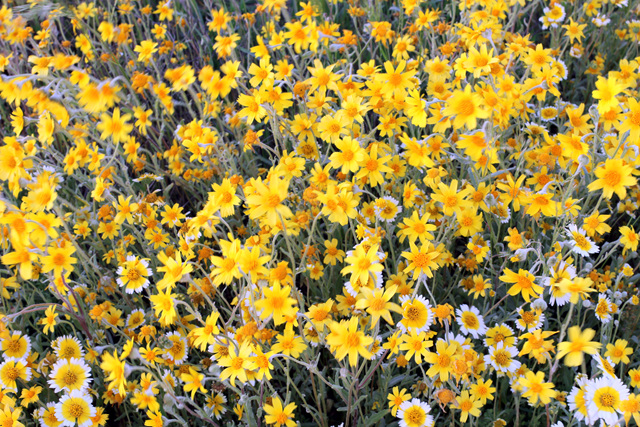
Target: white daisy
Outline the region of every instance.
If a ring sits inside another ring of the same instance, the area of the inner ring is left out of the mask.
[[[488,328],[487,328],[479,311],[476,307],[463,304],[456,311],[456,320],[460,328],[461,332],[465,335],[471,334],[476,339],[485,334]]]
[[[413,298],[405,296],[400,299],[401,303],[403,318],[398,324],[404,333],[411,331],[418,333],[428,330],[434,320],[434,316],[431,309],[432,307],[429,301],[421,295],[418,295]]]
[[[399,408],[396,415],[399,420],[399,425],[402,427],[423,427],[432,426],[434,422],[433,418],[429,413],[431,409],[427,403],[423,402],[416,398],[403,402]]]
[[[70,393],[62,397],[59,403],[55,407],[55,414],[58,420],[62,421],[61,427],[75,427],[77,422],[78,427],[89,427],[92,423],[91,417],[96,416],[96,408],[93,406],[91,396],[84,391],[75,390]]]
[[[489,347],[489,354],[484,356],[485,362],[486,364],[490,364],[496,370],[499,375],[510,374],[515,372],[522,364],[517,360],[515,358],[518,352],[515,346],[505,346],[503,341],[494,346]]]
[[[588,237],[587,237],[585,229],[579,228],[574,224],[570,224],[567,230],[567,234],[570,239],[569,243],[571,244],[573,252],[577,253],[578,255],[585,256],[590,256],[591,254],[598,253],[599,249],[595,242]]]
[[[612,318],[613,307],[609,297],[600,292],[598,302],[595,307],[594,311],[596,316],[603,324],[607,324]]]
[[[589,421],[594,422],[599,419],[603,421],[608,425],[612,425],[617,422],[621,415],[620,404],[623,401],[628,399],[630,393],[628,388],[620,379],[607,375],[591,381],[587,384],[585,392],[585,399]]]

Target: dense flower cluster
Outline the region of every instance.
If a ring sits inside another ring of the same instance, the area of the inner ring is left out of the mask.
[[[333,0],[237,2],[124,0],[63,5],[47,0],[10,1],[0,8],[0,369],[0,426],[203,425],[342,426],[519,425],[570,426],[640,422],[640,314],[638,282],[640,139],[640,6],[626,0],[467,0],[448,2]]]

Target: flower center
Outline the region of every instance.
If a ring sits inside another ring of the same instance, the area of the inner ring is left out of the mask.
[[[418,307],[413,306],[408,308],[405,312],[405,317],[409,320],[413,322],[418,320],[420,316],[420,311]]]
[[[604,176],[604,180],[607,185],[611,187],[615,187],[616,186],[620,183],[621,179],[621,175],[618,171],[612,170],[606,172]]]
[[[134,269],[130,269],[127,274],[127,279],[128,277],[129,281],[135,281],[139,279],[140,277],[140,275],[138,271]]]
[[[347,336],[346,343],[348,347],[358,347],[360,344],[360,338],[357,332],[349,332]]]
[[[443,367],[448,367],[450,364],[450,358],[448,355],[444,354],[445,355],[439,355],[437,360],[438,366]]]
[[[11,381],[12,381],[16,380],[19,376],[19,371],[17,368],[13,367],[9,368],[5,371],[5,373],[6,377]]]
[[[469,329],[477,329],[479,325],[478,320],[474,314],[468,313],[466,313],[462,315],[462,320],[465,326]]]
[[[419,408],[413,407],[406,410],[404,414],[405,419],[411,423],[411,425],[423,425],[426,419],[426,415],[424,411]]]
[[[69,405],[69,414],[74,418],[79,418],[83,415],[84,411],[84,409],[82,405],[78,403],[73,403]]]
[[[601,407],[602,406],[606,408],[612,408],[616,402],[616,398],[612,393],[608,392],[603,392],[605,393],[602,393],[599,400],[600,400]]]
[[[495,358],[496,363],[500,366],[507,366],[509,363],[510,359],[511,359],[509,354],[503,351],[501,351],[496,353]]]
[[[63,375],[63,380],[64,384],[68,386],[72,385],[76,383],[78,379],[76,374],[74,372],[68,371]]]
[[[265,204],[270,208],[274,208],[278,206],[279,205],[281,201],[280,197],[276,194],[270,194],[272,195],[268,196]]]

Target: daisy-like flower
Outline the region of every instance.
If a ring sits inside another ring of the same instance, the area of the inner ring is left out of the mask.
[[[326,340],[330,347],[331,351],[335,351],[337,360],[341,360],[348,356],[350,366],[356,366],[358,361],[358,355],[366,359],[370,359],[372,355],[368,348],[373,342],[373,338],[365,335],[358,327],[358,318],[352,317],[349,321],[334,322],[329,326],[330,332]]]
[[[569,243],[571,244],[573,252],[577,253],[579,255],[584,256],[588,256],[595,253],[599,252],[598,246],[586,235],[586,231],[582,228],[578,228],[575,224],[570,224],[567,230],[567,234],[570,239]]]
[[[188,355],[188,347],[186,338],[180,335],[180,332],[174,331],[167,334],[166,337],[171,343],[171,347],[166,350],[164,354],[164,358],[176,365],[180,365],[187,359]]]
[[[407,393],[405,388],[401,389],[401,391],[397,385],[387,397],[389,401],[389,407],[391,410],[391,416],[397,416],[398,410],[403,403],[411,398],[411,394]]]
[[[476,307],[463,304],[456,311],[456,319],[461,331],[465,335],[471,334],[476,339],[485,334],[488,328],[486,326],[480,312]]]
[[[70,393],[62,397],[59,403],[55,407],[55,414],[57,419],[61,421],[60,427],[76,427],[89,427],[92,423],[91,418],[96,415],[96,409],[92,404],[90,395],[83,391],[75,390]]]
[[[371,359],[372,360],[376,360],[384,354],[385,350],[383,346],[382,338],[381,336],[378,336],[374,337],[373,342],[370,347]],[[431,343],[430,341],[427,343]]]
[[[610,299],[604,293],[599,294],[598,302],[595,307],[595,315],[603,324],[607,324],[612,318],[613,311],[613,307]]]
[[[516,345],[518,342],[518,338],[514,334],[514,330],[506,324],[504,322],[503,324],[497,325],[489,329],[486,334],[484,341],[485,346],[492,346],[496,345],[501,342],[504,342],[508,345]]]
[[[55,392],[59,392],[65,390],[69,392],[75,390],[85,390],[89,385],[91,381],[89,366],[81,359],[72,358],[74,359],[62,359],[55,363],[49,376],[48,382]]]
[[[517,350],[514,346],[505,346],[503,342],[497,345],[489,348],[489,354],[484,356],[485,363],[492,366],[497,371],[499,375],[510,374],[514,373],[522,364],[515,358],[518,353]]]
[[[6,359],[19,360],[26,359],[29,355],[31,351],[31,341],[28,335],[24,335],[18,331],[14,331],[12,334],[3,339],[1,345]]]
[[[77,338],[70,335],[66,335],[58,338],[52,343],[55,353],[58,358],[71,359],[73,358],[80,359],[84,357],[85,353],[80,342]]]
[[[346,275],[350,274],[350,282],[353,283],[358,280],[364,283],[368,283],[371,273],[380,272],[385,268],[380,262],[380,256],[378,252],[379,245],[372,245],[367,251],[364,245],[358,245],[353,252],[348,252],[344,262],[348,265],[341,270],[342,275]]]
[[[144,325],[145,321],[145,314],[144,310],[140,309],[135,309],[128,315],[126,320],[126,324],[129,329],[135,329],[140,326]]]
[[[585,377],[579,377],[576,379],[577,385],[572,388],[568,396],[567,400],[569,404],[569,408],[572,412],[574,417],[579,421],[581,421],[588,417],[587,407],[585,399],[585,393],[588,382]]]
[[[608,375],[616,378],[615,369],[615,364],[610,357],[604,357],[598,354],[595,354],[594,358],[598,366],[598,368],[604,375]]]
[[[406,296],[401,299],[402,304],[401,306],[403,318],[399,323],[400,328],[405,332],[412,331],[417,333],[428,330],[433,322],[434,318],[431,308],[431,304],[422,296],[418,295],[413,298]]]
[[[206,398],[206,405],[205,409],[210,411],[212,415],[216,417],[216,419],[220,419],[222,415],[228,410],[223,406],[227,401],[226,397],[223,393],[219,392],[214,392]]]
[[[149,283],[148,277],[153,273],[148,266],[148,261],[143,259],[139,259],[135,256],[129,255],[124,263],[118,267],[117,273],[120,277],[116,280],[120,287],[124,287],[127,294],[140,293],[144,288],[148,287]]]
[[[610,343],[606,345],[606,350],[605,357],[609,358],[615,363],[621,363],[626,364],[630,362],[629,356],[633,354],[634,352],[633,348],[626,346],[629,344],[627,340],[621,339],[617,339],[614,343]],[[632,375],[630,370],[629,375],[632,381],[632,386],[636,386],[640,384],[640,371],[638,371],[638,375],[637,379]]]
[[[627,192],[627,188],[636,185],[637,181],[632,175],[633,168],[621,159],[607,159],[604,164],[595,169],[595,174],[597,178],[587,186],[590,192],[602,189],[604,198],[611,199],[614,192],[618,195],[621,200],[625,199]]]
[[[587,328],[582,332],[579,326],[574,326],[568,329],[568,341],[559,343],[557,347],[557,358],[565,357],[565,365],[570,366],[577,366],[581,365],[584,358],[585,353],[593,355],[597,353],[598,349],[602,347],[602,343],[590,340],[595,336],[595,332],[593,329]]]
[[[525,331],[532,332],[541,328],[542,324],[544,321],[545,317],[544,313],[540,310],[525,310],[524,308],[520,308],[517,313],[521,316],[516,321],[516,327],[521,331]]]
[[[607,375],[591,381],[586,385],[585,395],[585,399],[588,415],[588,420],[592,423],[599,419],[609,425],[615,424],[620,417],[622,413],[620,405],[622,401],[627,400],[629,396],[629,391],[626,385],[620,379]]]
[[[385,221],[389,223],[393,222],[397,215],[402,212],[402,208],[397,200],[390,196],[386,196],[376,200],[374,209],[376,215],[380,221]]]
[[[297,425],[294,419],[293,411],[297,408],[296,403],[290,403],[283,407],[282,401],[277,397],[272,399],[272,405],[268,404],[264,405],[265,417],[266,424],[273,424],[277,427],[283,426],[290,427],[294,427]]]
[[[399,425],[402,427],[425,427],[433,425],[434,421],[433,417],[429,413],[431,409],[427,403],[423,402],[416,398],[413,398],[402,403],[399,408],[396,415],[399,420]]]
[[[17,381],[20,380],[27,382],[31,379],[31,368],[26,366],[25,362],[19,360],[17,361],[9,359],[0,364],[0,385],[4,386],[5,389],[17,391]]]
[[[525,301],[529,302],[532,296],[535,298],[541,294],[543,290],[542,286],[535,284],[535,277],[529,271],[521,269],[516,273],[506,267],[503,276],[499,276],[501,281],[514,284],[508,290],[509,295],[515,296],[521,293]]]
[[[225,379],[229,378],[232,386],[235,386],[236,377],[241,383],[247,382],[247,370],[252,365],[250,360],[252,351],[252,347],[249,342],[245,341],[237,348],[232,344],[228,349],[228,355],[219,358],[218,365],[225,368],[220,375],[220,381],[224,381]]]
[[[56,418],[55,411],[55,402],[51,402],[46,404],[46,406],[39,409],[38,414],[40,418],[40,427],[59,426],[61,421]]]

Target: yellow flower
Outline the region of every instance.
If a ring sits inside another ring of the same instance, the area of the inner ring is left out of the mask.
[[[440,252],[434,249],[432,244],[424,244],[419,248],[412,242],[410,242],[410,251],[403,252],[402,256],[410,262],[403,271],[406,272],[412,272],[414,278],[417,278],[424,274],[428,277],[433,277],[432,269],[435,270],[439,267],[436,261],[440,254]]]
[[[570,328],[569,327],[568,336],[569,341],[562,342],[558,344],[557,359],[564,357],[564,362],[566,366],[578,366],[583,362],[585,353],[593,355],[597,353],[598,349],[602,347],[602,343],[590,340],[595,336],[595,332],[593,329],[587,328],[582,332],[579,326],[574,326]]]
[[[625,253],[630,250],[632,251],[636,251],[638,247],[638,244],[640,240],[640,236],[635,231],[633,227],[625,226],[618,228],[621,235],[620,242],[624,247],[624,251]]]
[[[194,338],[192,346],[200,348],[201,351],[203,351],[208,347],[206,346],[213,344],[215,340],[215,335],[220,333],[217,323],[219,316],[219,312],[212,312],[207,318],[203,327],[199,328],[194,328],[189,334],[190,337]]]
[[[55,407],[55,416],[66,425],[72,425],[87,426],[91,421],[91,417],[96,416],[96,408],[92,405],[90,396],[85,391],[73,390],[72,392],[62,397],[60,401]]]
[[[629,136],[629,140],[637,140],[640,136],[640,104],[635,98],[631,97],[628,100],[628,110],[626,114],[624,120],[618,129],[621,135],[628,131],[630,132]]]
[[[170,289],[167,289],[165,293],[161,291],[157,294],[150,297],[155,314],[159,318],[161,325],[166,326],[173,324],[177,316],[174,304],[174,299],[176,295],[172,293]]]
[[[382,316],[389,324],[394,325],[390,310],[399,313],[403,311],[398,305],[389,301],[395,294],[398,286],[392,285],[385,290],[383,289],[376,289],[362,288],[361,291],[364,297],[356,302],[356,308],[364,310],[371,315],[371,327],[375,327]]]
[[[485,381],[481,379],[478,379],[476,384],[471,384],[470,389],[471,395],[476,399],[480,400],[482,405],[486,404],[487,400],[494,400],[493,394],[496,390],[496,388],[491,386],[492,384],[492,380]]]
[[[107,386],[108,389],[122,396],[126,395],[126,390],[127,382],[125,376],[125,361],[121,361],[118,357],[115,350],[112,355],[106,351],[102,357],[102,361],[99,367],[105,372],[105,380],[109,382]]]
[[[621,339],[617,339],[614,344],[610,343],[606,344],[606,350],[605,357],[610,357],[613,362],[617,364],[618,363],[628,364],[630,361],[629,355],[633,354],[633,348],[627,347],[628,341]]]
[[[353,252],[353,253],[346,257],[345,261],[348,265],[341,270],[342,275],[350,275],[350,282],[353,284],[359,281],[361,283],[365,284],[372,280],[374,275],[383,271],[384,267],[380,262],[380,258],[378,253],[379,245],[372,245],[367,251],[363,245],[359,245]]]
[[[465,126],[469,129],[476,129],[478,119],[484,119],[489,117],[490,113],[481,107],[485,104],[482,97],[477,93],[471,91],[471,85],[467,85],[463,91],[459,90],[454,91],[450,98],[447,99],[446,106],[443,111],[444,115],[452,118],[452,122],[454,129],[459,129]]]
[[[220,373],[220,380],[223,381],[229,377],[231,385],[235,387],[235,382],[236,378],[243,383],[247,381],[247,371],[250,367],[250,358],[252,349],[248,341],[244,341],[237,350],[233,345],[229,347],[227,356],[219,358],[218,365],[226,368]]]
[[[422,358],[428,354],[428,348],[432,346],[433,342],[427,339],[433,332],[430,333],[424,332],[410,332],[402,336],[403,342],[399,347],[400,350],[406,351],[405,358],[409,361],[413,357],[418,364],[422,363]]]
[[[39,321],[39,324],[44,326],[43,331],[46,335],[47,334],[54,331],[54,328],[57,324],[57,314],[55,311],[56,308],[55,305],[50,305],[45,311],[45,317]]]
[[[330,157],[332,169],[340,169],[342,173],[346,174],[350,172],[357,172],[360,166],[366,157],[366,153],[357,140],[346,136],[345,138],[334,141],[336,148],[341,151],[334,152]]]
[[[595,173],[597,179],[587,186],[590,192],[602,189],[603,198],[611,199],[614,192],[618,195],[621,200],[625,199],[627,192],[626,187],[635,186],[638,181],[632,175],[633,168],[621,159],[607,159],[604,164],[595,169]]]
[[[134,48],[134,50],[138,55],[137,61],[139,62],[148,63],[152,57],[155,52],[157,52],[157,44],[151,40],[142,40],[139,45]]]
[[[391,410],[391,415],[396,417],[400,405],[411,398],[411,394],[407,393],[404,387],[401,391],[397,386],[392,389],[392,393],[389,393],[387,397],[389,401],[389,407]]]
[[[289,427],[294,427],[297,425],[294,419],[293,412],[297,407],[295,403],[290,403],[283,407],[282,401],[277,397],[271,399],[272,400],[271,404],[265,404],[263,408],[265,412],[265,422],[268,424],[275,424],[276,427],[284,426]]]
[[[287,327],[284,332],[276,337],[277,342],[272,347],[272,351],[296,358],[300,356],[300,355],[307,347],[303,340],[300,336],[296,336],[293,330],[293,328]]]
[[[526,390],[521,396],[528,398],[530,404],[535,405],[540,401],[544,405],[550,403],[551,399],[556,393],[554,389],[554,384],[550,382],[544,382],[545,372],[539,372],[535,373],[530,371],[526,373],[524,378],[520,378],[519,383]]]
[[[260,122],[267,114],[267,110],[261,105],[264,101],[263,97],[264,95],[257,91],[254,91],[252,95],[240,94],[237,101],[243,107],[238,114],[241,119],[246,117],[248,126],[255,121]]]
[[[275,326],[285,322],[285,317],[289,317],[295,315],[297,310],[294,306],[296,300],[290,297],[291,287],[289,286],[281,287],[279,283],[275,283],[272,288],[264,288],[263,291],[264,297],[254,303],[257,310],[261,310],[260,315],[260,319],[265,319],[272,315]]]
[[[348,356],[350,365],[356,367],[359,355],[368,360],[373,356],[367,348],[373,343],[373,338],[365,335],[362,331],[358,330],[358,318],[352,317],[349,321],[333,322],[330,326],[331,331],[327,337],[326,340],[330,347],[331,351],[336,352],[336,357],[339,361]]]
[[[202,382],[204,378],[204,374],[201,374],[192,367],[189,367],[189,373],[183,373],[180,378],[185,382],[184,389],[185,392],[191,392],[191,399],[194,399],[195,393],[200,390],[202,393],[206,393],[206,390]]]
[[[609,78],[598,77],[596,84],[597,89],[593,91],[593,98],[599,100],[598,105],[598,110],[600,114],[604,114],[612,108],[617,106],[619,103],[617,95],[624,91],[626,86],[618,81],[615,77],[610,76]]]
[[[100,137],[104,139],[111,137],[114,144],[119,144],[120,141],[124,141],[133,129],[133,125],[129,124],[127,120],[131,119],[131,114],[125,114],[121,116],[120,110],[117,106],[113,112],[113,116],[109,116],[106,112],[101,115],[101,122],[97,124],[97,129],[101,131],[102,133]]]
[[[51,247],[48,251],[48,255],[42,258],[42,272],[46,272],[53,271],[54,275],[57,276],[61,275],[63,271],[69,272],[73,272],[73,264],[76,264],[77,259],[71,256],[76,250],[74,246],[70,243],[66,242],[65,246],[57,247]]]
[[[453,406],[461,411],[460,418],[461,423],[465,423],[470,415],[474,417],[478,417],[481,413],[480,409],[482,405],[481,401],[479,399],[475,399],[466,389],[456,399]]]
[[[429,352],[425,357],[425,361],[431,365],[426,374],[431,378],[435,377],[437,374],[441,381],[447,381],[453,369],[454,356],[457,352],[459,344],[453,342],[449,344],[443,340],[438,340],[436,343],[436,352]]]
[[[275,176],[267,183],[259,179],[252,182],[255,192],[247,197],[246,201],[249,208],[249,217],[253,219],[263,219],[266,225],[273,226],[282,220],[289,219],[292,215],[291,209],[283,204],[286,199],[288,194],[289,180],[281,179]]]
[[[532,296],[536,298],[543,292],[543,288],[535,283],[535,277],[528,271],[521,269],[516,273],[505,267],[503,276],[500,276],[500,280],[507,283],[514,283],[508,290],[508,294],[514,296],[521,293],[525,301],[529,302]]]

